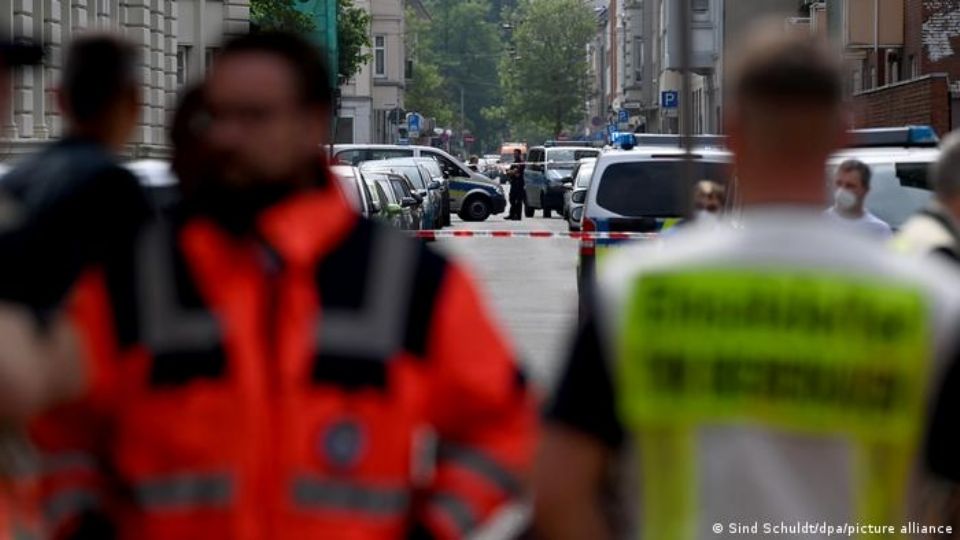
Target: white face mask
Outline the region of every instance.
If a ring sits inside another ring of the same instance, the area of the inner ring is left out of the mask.
[[[719,217],[716,213],[701,209],[696,211],[695,216],[695,221],[699,223],[713,224],[719,222]]]
[[[838,209],[848,211],[853,209],[856,205],[858,201],[856,194],[846,189],[838,188],[834,194],[835,204]]]

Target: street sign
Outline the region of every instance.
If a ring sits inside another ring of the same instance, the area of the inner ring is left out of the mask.
[[[408,145],[411,143],[410,142],[409,138],[399,138],[397,142],[398,145]]]
[[[475,140],[474,136],[470,135],[464,135],[463,139],[465,144],[471,144],[475,142]]]
[[[629,122],[629,112],[625,109],[620,109],[618,112],[618,123],[623,124],[625,124]]]
[[[609,124],[607,127],[607,131],[608,135],[612,136],[617,130],[617,126],[614,124]]]
[[[406,118],[407,122],[407,130],[411,138],[415,138],[419,137],[420,132],[422,123],[422,116],[417,113],[409,113]]]
[[[665,109],[677,109],[679,102],[679,91],[661,91],[661,107]]]

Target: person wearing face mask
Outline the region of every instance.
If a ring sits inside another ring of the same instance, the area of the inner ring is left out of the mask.
[[[702,180],[697,183],[694,200],[694,210],[695,222],[702,223],[716,223],[720,220],[726,204],[726,189],[720,184],[710,180]]]
[[[870,189],[871,171],[868,165],[859,160],[851,159],[841,163],[836,172],[835,179],[834,205],[825,212],[830,219],[838,223],[877,238],[886,240],[892,237],[892,229],[888,224],[867,210],[864,204],[867,195]]]

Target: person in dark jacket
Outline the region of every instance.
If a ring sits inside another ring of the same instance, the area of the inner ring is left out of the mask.
[[[0,228],[0,300],[26,307],[41,319],[53,315],[59,308],[78,276],[89,267],[104,263],[114,250],[130,242],[147,213],[146,200],[135,177],[118,163],[117,154],[121,152],[132,134],[140,115],[137,52],[133,46],[110,36],[96,35],[76,40],[68,52],[59,95],[60,106],[66,121],[64,138],[17,166],[0,181],[0,199],[15,217]]]
[[[524,193],[525,189],[524,174],[525,167],[521,150],[515,148],[514,153],[514,162],[507,173],[510,186],[510,209],[508,217],[505,219],[521,221],[524,201]]]

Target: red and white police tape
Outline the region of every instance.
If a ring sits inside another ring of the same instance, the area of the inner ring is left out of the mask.
[[[433,240],[448,238],[567,238],[581,240],[633,240],[658,238],[659,234],[649,233],[625,232],[558,232],[542,230],[518,231],[492,230],[419,230],[410,232],[417,238]]]

